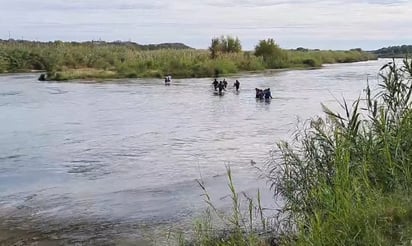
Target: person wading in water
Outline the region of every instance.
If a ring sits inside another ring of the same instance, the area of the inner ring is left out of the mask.
[[[214,89],[216,92],[219,84],[219,83],[216,78],[215,78],[213,82],[212,83],[214,87]]]
[[[228,83],[224,78],[223,82],[224,88],[227,88],[227,85]]]
[[[236,91],[238,91],[240,86],[240,83],[237,79],[235,83],[234,84],[235,89],[236,87]]]
[[[223,90],[225,90],[225,87],[223,82],[221,80],[218,86],[219,91],[219,95],[223,95]]]

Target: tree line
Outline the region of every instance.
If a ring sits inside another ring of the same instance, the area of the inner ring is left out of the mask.
[[[318,49],[312,50],[300,47],[294,50],[286,50],[281,48],[272,37],[264,40],[260,40],[252,53],[255,56],[260,58],[266,68],[274,69],[277,68],[285,68],[298,66],[309,67],[318,67],[325,63],[343,63],[361,61],[376,58],[373,54],[364,51],[358,48],[347,51],[322,51]],[[213,38],[209,49],[211,58],[215,59],[219,57],[219,55],[231,53],[242,53],[242,46],[239,39],[228,36],[222,36],[219,38]]]
[[[377,55],[379,57],[390,57],[388,58],[396,57],[400,57],[402,58],[406,56],[410,56],[412,53],[412,45],[402,45],[400,46],[394,46],[386,47],[376,50],[373,51],[373,53]]]

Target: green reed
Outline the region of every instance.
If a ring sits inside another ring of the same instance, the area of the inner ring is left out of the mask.
[[[412,114],[411,107],[412,77],[410,60],[405,60],[400,67],[394,61],[385,65],[381,70],[378,92],[373,96],[370,87],[366,88],[364,97],[357,100],[350,107],[345,101],[341,104],[343,114],[333,112],[324,106],[326,117],[318,117],[306,122],[295,135],[295,141],[291,143],[283,142],[279,144],[268,167],[268,172],[275,194],[286,199],[282,214],[289,218],[289,233],[296,235],[295,240],[289,241],[288,244],[306,245],[410,245],[412,238],[412,208],[410,202],[412,143]]]

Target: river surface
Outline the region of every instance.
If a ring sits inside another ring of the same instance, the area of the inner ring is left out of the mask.
[[[321,114],[321,102],[336,109],[337,101],[344,97],[350,101],[357,98],[365,87],[368,79],[371,84],[376,84],[378,70],[388,59],[358,63],[326,65],[321,69],[274,71],[256,74],[245,74],[227,78],[230,86],[224,96],[215,96],[211,85],[212,79],[175,79],[170,86],[165,86],[161,80],[152,79],[121,80],[101,83],[83,82],[48,83],[37,81],[38,74],[1,75],[0,83],[0,224],[6,227],[41,231],[59,237],[71,238],[75,242],[98,240],[102,242],[120,238],[139,238],[155,232],[156,228],[188,224],[205,209],[205,205],[197,179],[203,179],[217,206],[224,209],[230,206],[229,190],[227,186],[226,165],[231,167],[237,189],[253,195],[259,189],[263,190],[265,206],[273,206],[270,192],[260,174],[251,164],[252,159],[259,167],[269,159],[269,153],[278,141],[288,139],[296,128],[298,118],[302,119]],[[271,88],[273,99],[269,102],[255,100],[255,87],[262,88]],[[235,79],[240,79],[240,92],[236,93],[232,86]]]

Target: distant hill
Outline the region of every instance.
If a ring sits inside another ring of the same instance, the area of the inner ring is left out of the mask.
[[[399,58],[403,58],[406,56],[412,56],[412,45],[404,45],[400,46],[392,46],[383,48],[376,50],[370,51],[373,53],[377,55],[378,57],[383,58],[394,58],[392,57]]]
[[[182,43],[166,43],[154,44],[150,44],[144,45],[128,41],[129,42],[119,41],[116,41],[112,42],[103,42],[104,44],[119,45],[134,46],[140,49],[144,50],[148,50],[167,49],[194,49]],[[96,42],[95,40],[94,43]]]
[[[15,43],[28,44],[43,45],[47,45],[55,43],[65,43],[73,45],[98,45],[121,46],[126,46],[142,50],[147,50],[170,49],[194,49],[182,43],[171,43],[149,44],[145,45],[129,41],[115,41],[111,42],[101,41],[94,41],[78,42],[74,41],[70,42],[56,41],[42,42],[38,41],[18,40],[11,39],[5,40],[0,39],[0,44],[10,44]]]

